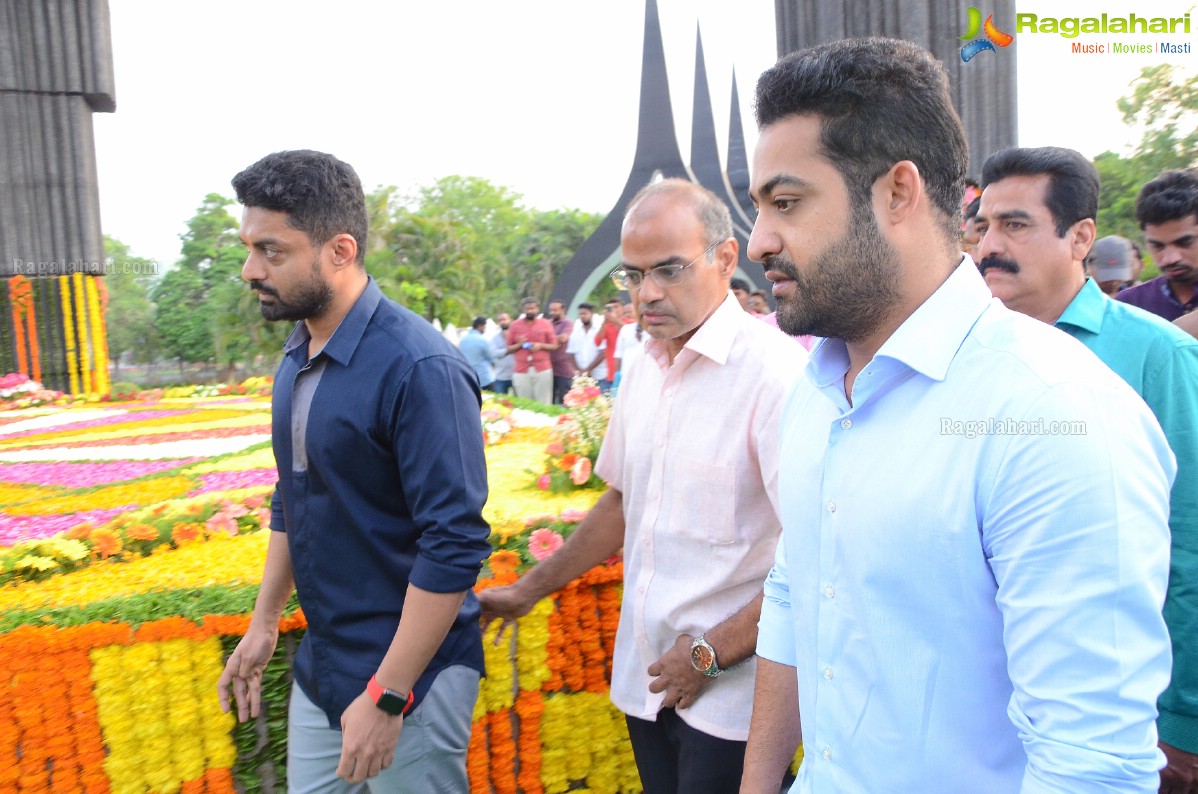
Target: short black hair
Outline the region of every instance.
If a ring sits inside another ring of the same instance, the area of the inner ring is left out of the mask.
[[[966,207],[963,214],[963,220],[968,221],[976,217],[980,207],[980,196],[969,203]]]
[[[1143,186],[1136,200],[1135,209],[1136,218],[1142,230],[1149,224],[1155,225],[1198,215],[1198,172],[1194,169],[1166,171]]]
[[[589,310],[593,312],[594,307],[592,303],[587,302],[583,302],[578,305],[578,309],[584,309]]]
[[[476,316],[472,322],[471,327],[475,329],[481,328],[485,328],[488,319],[484,316]]]
[[[313,246],[319,247],[337,234],[348,233],[357,241],[357,265],[363,266],[367,242],[368,224],[364,194],[360,180],[352,167],[330,154],[309,150],[273,152],[237,174],[231,182],[241,205],[286,213],[288,225],[306,234]]]
[[[730,289],[735,290],[740,290],[749,293],[750,289],[749,285],[745,280],[738,278],[733,278],[730,282]]]
[[[873,184],[896,163],[907,159],[916,164],[932,202],[942,215],[944,237],[955,241],[959,237],[960,211],[969,152],[962,124],[953,107],[946,70],[928,51],[909,42],[875,36],[830,42],[792,53],[762,74],[756,87],[755,114],[759,129],[791,116],[818,116],[821,121],[820,141],[826,157],[841,172],[855,204],[867,204]]]
[[[1046,175],[1050,178],[1044,201],[1053,219],[1058,237],[1063,237],[1078,220],[1097,218],[1100,183],[1098,172],[1092,163],[1077,151],[1060,147],[1042,147],[1038,148],[1011,148],[999,151],[987,158],[982,169],[982,183],[985,187],[1009,177]]]
[[[527,296],[522,299],[520,304],[521,308],[530,304],[537,305],[539,308],[540,303],[538,299],[531,296]]]

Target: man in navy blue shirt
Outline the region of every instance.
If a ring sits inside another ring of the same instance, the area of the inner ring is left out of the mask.
[[[477,378],[458,351],[418,316],[384,297],[363,266],[367,222],[362,185],[351,167],[329,155],[306,150],[271,154],[234,177],[233,185],[244,210],[240,233],[249,253],[241,275],[259,295],[261,314],[268,320],[297,321],[276,376],[273,399],[273,446],[280,476],[272,502],[271,535],[261,588],[247,634],[230,657],[217,687],[226,712],[233,692],[241,722],[258,715],[262,673],[277,644],[279,617],[294,588],[309,624],[295,661],[288,736],[288,782],[290,792],[342,791],[369,778],[374,792],[466,791],[465,755],[483,662],[478,603],[471,591],[488,550],[489,527],[480,514],[487,494]]]

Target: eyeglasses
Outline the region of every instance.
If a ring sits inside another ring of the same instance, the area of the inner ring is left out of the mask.
[[[650,269],[646,273],[642,271],[633,269],[619,268],[611,272],[610,277],[612,281],[619,289],[631,291],[640,289],[646,275],[650,276],[659,287],[666,287],[675,285],[681,282],[685,270],[693,265],[708,254],[712,249],[724,241],[722,240],[708,246],[700,255],[686,265],[672,264],[661,265]]]

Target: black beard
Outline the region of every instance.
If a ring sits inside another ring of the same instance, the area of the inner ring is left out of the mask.
[[[791,335],[810,335],[843,339],[848,342],[857,342],[868,337],[881,326],[889,311],[900,300],[900,269],[897,251],[880,233],[871,211],[853,211],[849,229],[840,239],[832,243],[813,260],[806,277],[801,276],[792,261],[782,256],[768,256],[764,261],[765,271],[775,270],[795,281],[795,295],[777,298],[777,318],[780,329]]]
[[[992,269],[998,269],[1013,274],[1018,274],[1020,271],[1020,266],[1014,260],[1002,258],[996,255],[991,255],[982,260],[978,265],[979,272],[984,275],[987,270]]]
[[[314,268],[311,279],[300,285],[284,300],[276,289],[267,286],[256,280],[250,282],[250,289],[276,298],[273,303],[259,303],[260,313],[266,321],[299,321],[319,318],[327,311],[332,302],[334,295],[332,287],[319,276],[318,268]]]

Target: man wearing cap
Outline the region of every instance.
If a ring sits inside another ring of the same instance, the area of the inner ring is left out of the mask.
[[[1133,271],[1132,256],[1132,247],[1128,239],[1115,235],[1101,238],[1095,242],[1085,260],[1085,273],[1096,282],[1104,294],[1115,297],[1132,278]]]
[[[1163,275],[1120,293],[1118,300],[1137,306],[1171,321],[1198,308],[1198,227],[1198,170],[1167,171],[1143,186],[1136,202],[1136,215],[1149,250]]]
[[[1177,474],[1170,496],[1171,566],[1164,615],[1172,639],[1173,671],[1171,683],[1159,699],[1158,733],[1167,764],[1161,775],[1163,791],[1198,791],[1198,643],[1198,524],[1198,341],[1149,312],[1107,298],[1093,278],[1086,278],[1082,265],[1094,237],[1099,191],[1098,174],[1091,163],[1074,150],[1050,147],[1037,149],[1008,149],[994,154],[983,164],[983,193],[978,217],[983,236],[979,244],[980,268],[993,293],[1009,307],[1053,325],[1078,339],[1140,394],[1155,415],[1177,460]]]

